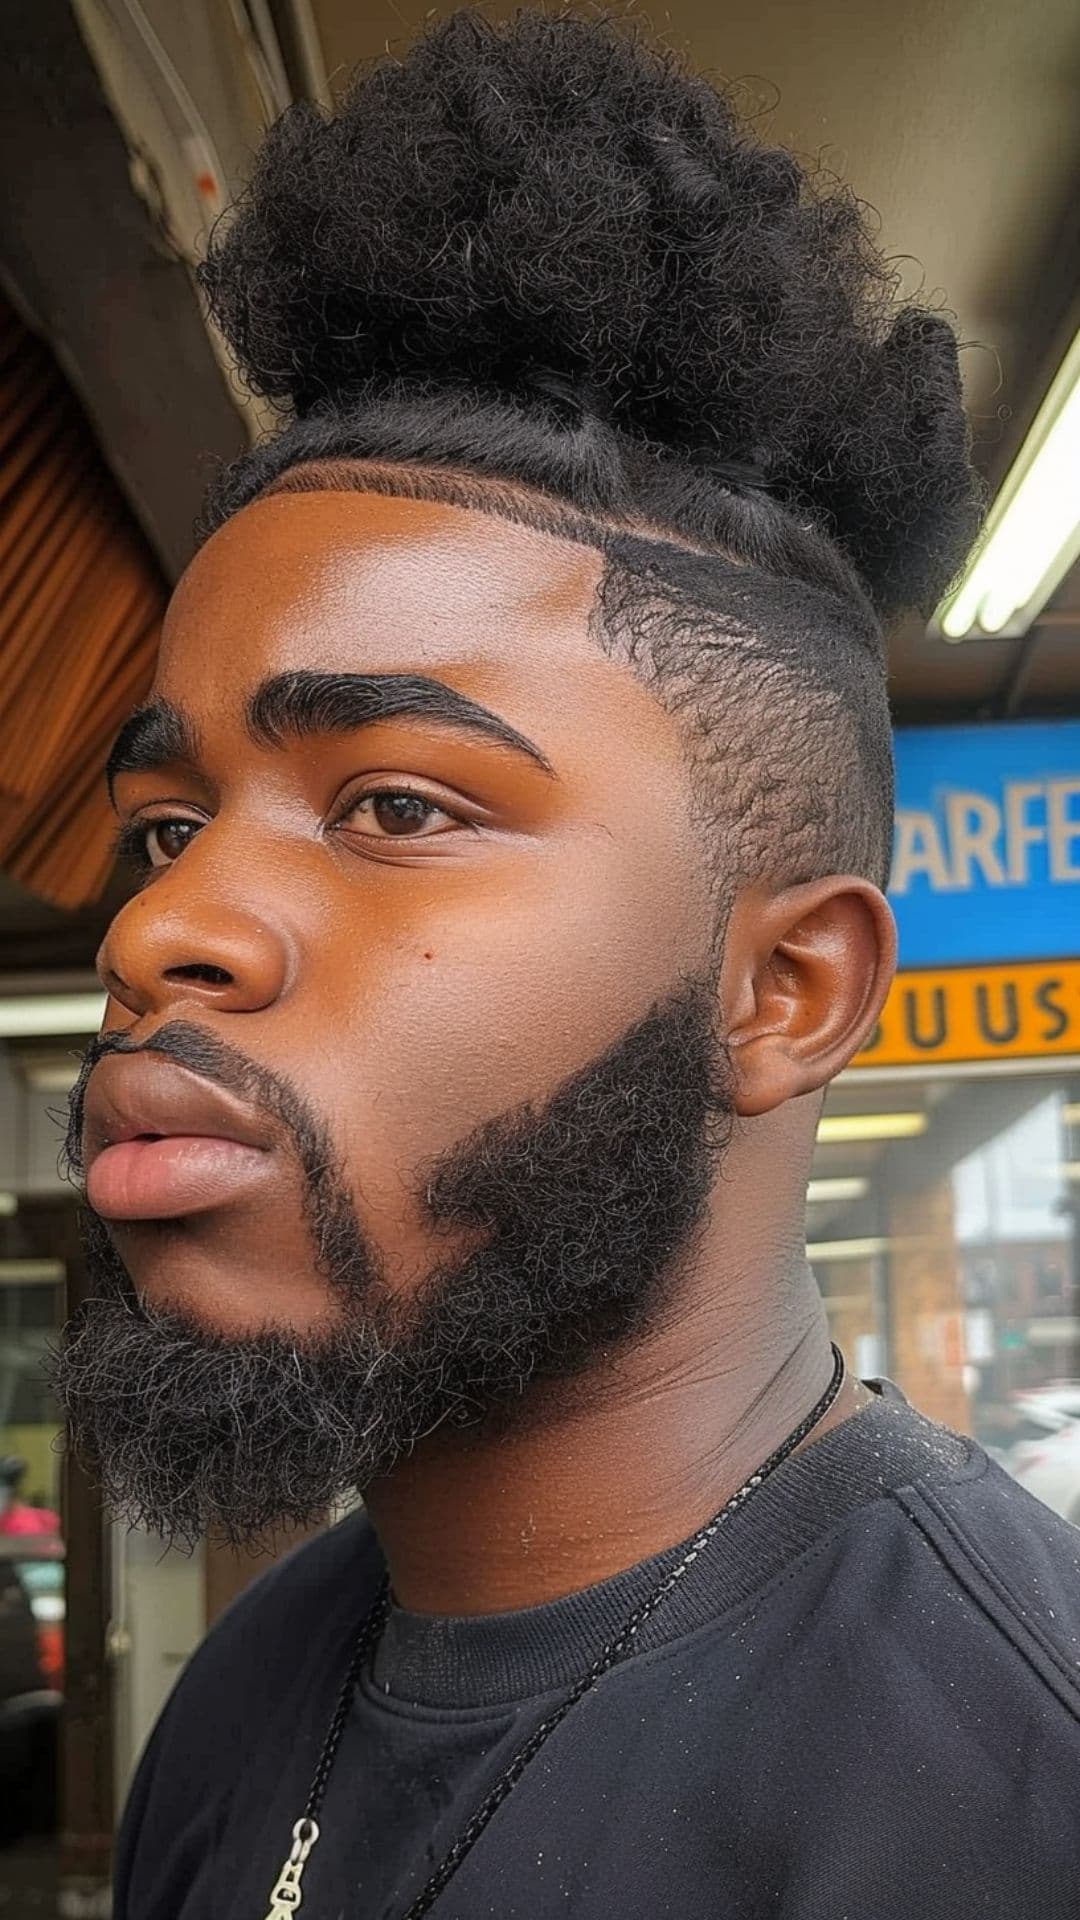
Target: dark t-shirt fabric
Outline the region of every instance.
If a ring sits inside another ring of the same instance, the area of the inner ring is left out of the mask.
[[[607,1674],[552,1733],[430,1910],[439,1920],[885,1920],[1076,1920],[1080,1912],[1080,1534],[1027,1495],[972,1442],[927,1422],[886,1382],[873,1404],[791,1459],[730,1519],[638,1635],[635,1654]],[[384,1570],[371,1526],[357,1514],[270,1570],[233,1606],[189,1663],[153,1735],[129,1798],[118,1849],[115,1920],[262,1920],[304,1802],[360,1622]],[[400,1920],[522,1742],[567,1692],[664,1568],[679,1558],[678,1548],[587,1591],[523,1612],[458,1620],[392,1611],[374,1661],[357,1688],[320,1817],[321,1836],[303,1874],[302,1920]]]

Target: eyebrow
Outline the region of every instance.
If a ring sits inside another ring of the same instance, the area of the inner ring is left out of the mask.
[[[394,718],[421,717],[501,745],[530,759],[550,774],[553,768],[539,748],[495,713],[438,680],[425,676],[389,674],[336,674],[300,671],[277,675],[265,680],[248,700],[245,716],[248,733],[257,745],[279,747],[286,741],[352,731]],[[108,760],[106,774],[110,798],[120,773],[157,770],[170,763],[197,764],[198,739],[187,717],[169,702],[160,698],[137,710],[122,727]]]
[[[173,763],[195,764],[198,756],[198,745],[194,730],[180,710],[164,699],[157,699],[137,709],[122,726],[111,749],[106,766],[106,780],[110,801],[114,798],[114,783],[120,774],[158,769]]]
[[[490,710],[438,680],[424,676],[389,674],[368,675],[295,672],[271,677],[258,688],[248,703],[246,724],[255,743],[274,747],[285,740],[351,731],[392,718],[423,717],[482,738],[494,740],[551,771],[549,764],[538,747]]]

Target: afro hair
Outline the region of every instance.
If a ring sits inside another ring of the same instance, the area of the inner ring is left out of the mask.
[[[788,516],[836,543],[881,616],[934,603],[959,567],[977,529],[981,496],[969,459],[955,336],[942,316],[898,301],[894,274],[875,246],[863,210],[847,188],[811,182],[791,155],[753,138],[718,88],[611,20],[525,10],[503,25],[466,10],[436,25],[400,60],[388,56],[361,74],[334,116],[298,104],[271,130],[236,214],[217,231],[200,276],[212,310],[250,386],[282,410],[290,424],[219,483],[207,520],[212,526],[291,462],[336,452],[472,465],[700,543],[725,544],[723,493],[759,489]],[[444,425],[402,433],[401,421],[436,406]],[[475,426],[486,405],[497,421],[486,437]]]

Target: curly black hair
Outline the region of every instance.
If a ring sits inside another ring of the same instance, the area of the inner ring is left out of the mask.
[[[976,534],[982,495],[971,465],[954,333],[941,315],[897,302],[895,278],[849,189],[812,183],[789,153],[760,144],[717,88],[618,22],[525,9],[503,25],[469,9],[436,25],[400,60],[388,57],[361,73],[335,116],[300,104],[272,129],[235,216],[217,231],[200,277],[212,311],[251,386],[282,409],[284,430],[225,471],[207,501],[205,532],[293,469],[316,461],[370,461],[408,470],[410,489],[500,480],[563,507],[570,537],[591,538],[609,550],[608,615],[658,642],[665,599],[687,644],[661,648],[682,686],[704,684],[690,647],[688,606],[699,606],[698,644],[719,656],[719,632],[755,637],[738,696],[728,660],[723,708],[736,713],[782,654],[796,708],[799,682],[831,685],[826,719],[834,753],[847,746],[866,774],[825,809],[823,775],[799,865],[812,869],[846,848],[881,878],[890,787],[879,619],[937,602]],[[782,601],[787,643],[753,614],[746,593],[753,580],[771,583],[774,623]],[[876,828],[843,841],[843,816],[865,814],[867,779]],[[686,554],[687,547],[717,556],[712,574]],[[836,663],[857,662],[858,698]]]

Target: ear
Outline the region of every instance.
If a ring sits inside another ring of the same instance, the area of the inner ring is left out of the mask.
[[[844,1068],[863,1045],[877,1022],[896,968],[896,931],[892,913],[881,891],[860,877],[831,877],[774,894],[753,886],[736,897],[728,927],[721,976],[722,1004],[736,1082],[735,1109],[744,1116],[762,1115],[799,1096],[820,1090]]]

